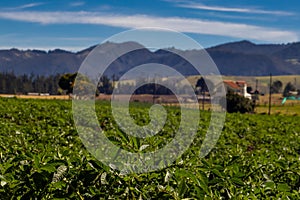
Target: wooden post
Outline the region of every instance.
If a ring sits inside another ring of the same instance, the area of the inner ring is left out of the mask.
[[[259,90],[258,89],[258,79],[256,79],[256,82],[255,91]]]
[[[154,85],[153,98],[153,104],[155,104],[156,88],[156,75],[154,75]]]
[[[202,90],[202,110],[204,110],[204,104],[205,92],[206,91]]]
[[[272,114],[271,113],[271,105],[272,101],[271,103],[272,89],[272,75],[270,72],[270,78],[269,93],[269,108],[268,115]]]

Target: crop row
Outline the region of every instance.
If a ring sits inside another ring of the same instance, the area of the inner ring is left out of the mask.
[[[53,199],[57,198],[70,199],[96,199],[100,198],[111,199],[181,199],[185,198],[208,199],[300,199],[300,129],[298,116],[280,116],[227,114],[221,137],[213,150],[204,158],[199,158],[200,148],[210,122],[210,113],[202,111],[196,137],[188,150],[172,164],[162,170],[140,174],[131,173],[125,175],[112,169],[96,159],[88,152],[80,139],[73,122],[71,101],[55,100],[38,100],[0,99],[0,195],[1,199]],[[180,110],[176,108],[167,108],[168,114],[164,130],[150,138],[141,139],[126,134],[117,127],[107,102],[96,102],[96,111],[99,123],[109,139],[116,145],[127,151],[137,152],[143,147],[148,147],[143,151],[152,151],[162,147],[172,140],[177,130],[180,119]],[[148,114],[149,105],[135,103],[131,105],[130,112],[136,123],[144,125],[150,122]]]

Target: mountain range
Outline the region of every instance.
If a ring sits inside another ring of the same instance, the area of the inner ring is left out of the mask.
[[[206,49],[218,67],[222,75],[245,76],[265,76],[271,73],[274,75],[291,75],[300,74],[300,42],[284,44],[255,44],[248,41],[239,41],[211,47]],[[55,74],[70,73],[76,72],[87,55],[92,51],[95,46],[76,52],[72,52],[59,49],[50,51],[32,50],[20,50],[16,49],[0,50],[0,72],[13,72],[17,75],[27,74],[42,75],[46,76]],[[165,49],[160,49],[154,52],[144,48],[122,56],[113,62],[105,74],[110,76],[114,74],[118,76],[130,69],[141,64],[154,62],[167,65],[177,70],[184,75],[194,75],[197,73],[190,64],[175,54],[171,53]],[[116,43],[109,42],[102,44],[110,47],[125,48],[134,42]],[[175,51],[180,51],[185,54],[195,54],[197,50],[177,50]]]

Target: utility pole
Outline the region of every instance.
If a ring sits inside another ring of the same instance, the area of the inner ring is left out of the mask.
[[[201,89],[202,91],[202,110],[204,110],[204,102],[205,98],[204,100],[205,96],[205,90]]]
[[[155,104],[156,92],[156,88],[157,90],[156,85],[156,74],[154,74],[154,85],[153,98],[153,104]]]
[[[269,106],[268,115],[272,114],[271,113],[271,102],[272,88],[272,75],[270,72],[270,76],[269,91]]]
[[[258,91],[258,79],[256,79],[256,82],[255,91]]]

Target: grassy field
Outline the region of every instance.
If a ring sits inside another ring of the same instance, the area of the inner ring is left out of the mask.
[[[282,100],[283,98],[281,94],[272,94],[271,103],[271,114],[275,114],[292,115],[300,115],[300,101],[298,100],[290,100],[286,101],[282,106]],[[258,97],[261,99],[257,102],[259,104],[258,105],[255,110],[256,113],[268,113],[269,107],[269,95],[264,95],[266,96],[262,96]]]
[[[0,196],[2,200],[11,199],[179,199],[300,199],[300,167],[299,163],[300,147],[300,116],[241,114],[227,114],[222,133],[214,149],[204,158],[199,158],[200,148],[210,123],[210,112],[201,112],[198,130],[192,144],[184,154],[166,168],[157,171],[140,174],[133,173],[125,175],[113,170],[96,159],[88,152],[80,139],[73,122],[71,101],[5,98],[0,98]],[[117,127],[110,110],[110,104],[106,101],[96,101],[96,113],[100,126],[104,130],[107,137],[116,145],[130,152],[150,152],[160,148],[173,138],[176,133],[180,116],[180,109],[166,106],[168,116],[166,124],[162,131],[156,135],[148,138],[137,138],[126,134]],[[138,124],[144,124],[149,122],[149,104],[131,103],[131,114]],[[140,149],[148,145],[146,149]]]
[[[300,115],[300,105],[299,103],[295,105],[283,105],[285,106],[272,105],[271,110],[271,114],[282,115]],[[269,106],[258,106],[257,108],[256,106],[255,112],[259,114],[264,113],[268,113],[269,108],[267,107]]]

